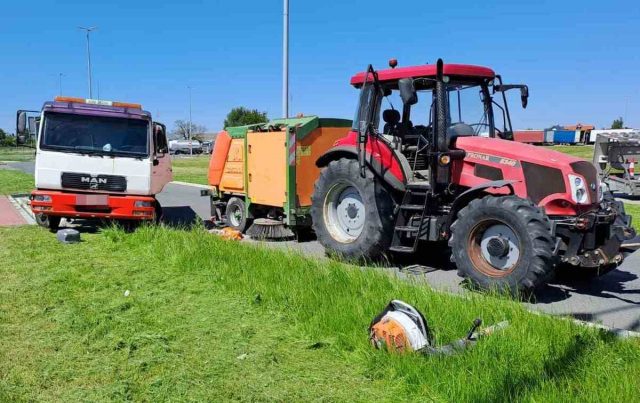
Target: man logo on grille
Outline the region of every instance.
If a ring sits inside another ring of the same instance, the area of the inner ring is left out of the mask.
[[[98,189],[100,184],[107,184],[107,179],[105,178],[99,178],[95,176],[82,176],[81,178],[81,182],[84,183],[88,183],[89,185],[89,189],[96,190]]]

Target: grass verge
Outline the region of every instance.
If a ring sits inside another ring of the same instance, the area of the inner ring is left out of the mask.
[[[30,161],[35,159],[35,150],[31,148],[15,147],[0,147],[0,161]]]
[[[172,158],[173,179],[176,181],[180,181],[199,184],[207,185],[208,168],[210,155],[202,155],[191,157]]]
[[[590,161],[594,160],[593,159],[594,145],[558,145],[556,146],[545,146],[545,148],[557,151],[580,158]]]
[[[286,400],[370,401],[375,399],[405,401],[571,401],[635,400],[640,386],[640,344],[632,341],[616,341],[606,334],[552,318],[530,314],[517,303],[479,295],[464,299],[435,292],[424,286],[401,281],[374,270],[362,270],[332,261],[314,261],[299,255],[222,240],[198,230],[184,231],[144,226],[131,235],[112,228],[97,234],[83,234],[84,242],[73,245],[60,245],[50,233],[34,227],[0,230],[0,297],[0,388],[0,401],[59,400]],[[507,319],[512,323],[504,332],[491,336],[464,354],[448,357],[392,356],[372,349],[367,342],[367,324],[391,298],[401,298],[423,310],[441,344],[463,335],[475,317],[482,317],[487,324]],[[28,243],[37,247],[14,247]]]
[[[0,195],[6,195],[18,193],[28,193],[34,189],[34,178],[32,175],[24,173],[20,171],[11,169],[0,169]]]

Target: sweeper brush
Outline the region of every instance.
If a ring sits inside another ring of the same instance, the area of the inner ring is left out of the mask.
[[[266,218],[258,218],[260,219],[255,219],[253,223],[246,232],[247,235],[254,239],[263,240],[271,240],[271,241],[292,239],[296,235],[287,227],[286,227],[283,221]]]

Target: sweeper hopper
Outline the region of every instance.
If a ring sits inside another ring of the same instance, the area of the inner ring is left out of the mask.
[[[320,168],[316,166],[317,159],[334,146],[335,142],[349,133],[352,121],[342,119],[331,119],[310,116],[275,120],[263,124],[228,128],[218,134],[209,165],[209,178],[212,219],[215,224],[231,227],[243,233],[249,229],[249,235],[265,238],[284,238],[308,229],[312,226],[309,212],[315,183],[320,173]]]

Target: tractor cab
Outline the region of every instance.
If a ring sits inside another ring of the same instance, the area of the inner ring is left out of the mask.
[[[437,90],[437,65],[430,65],[396,68],[397,62],[392,59],[389,64],[391,69],[376,71],[370,66],[365,72],[354,75],[350,83],[361,90],[360,100],[352,130],[359,132],[363,140],[370,135],[383,139],[400,155],[406,159],[410,174],[409,182],[424,180],[429,176],[428,150],[439,143],[442,153],[447,149],[455,149],[456,138],[472,136],[495,137],[510,140],[514,137],[505,91],[518,87],[521,91],[522,106],[526,107],[529,89],[524,85],[503,85],[501,77],[488,68],[470,65],[450,64],[442,65],[442,75],[443,91],[441,96]],[[444,128],[440,142],[435,134],[437,103],[439,96],[443,99],[440,108],[444,118]]]

